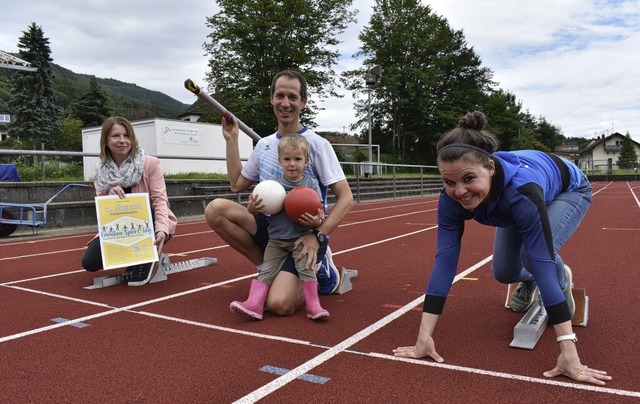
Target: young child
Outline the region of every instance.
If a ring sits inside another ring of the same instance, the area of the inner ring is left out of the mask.
[[[308,233],[322,224],[324,217],[324,211],[320,207],[314,216],[306,212],[297,223],[292,221],[283,210],[269,217],[269,239],[264,255],[264,261],[258,277],[252,281],[248,299],[242,302],[235,301],[230,304],[231,311],[237,314],[249,316],[256,319],[262,319],[265,301],[272,282],[288,255],[292,253],[296,263],[296,267],[301,283],[306,306],[307,317],[313,320],[329,316],[329,312],[322,308],[319,301],[318,290],[315,268],[306,268],[307,259],[298,257],[304,245],[300,244],[295,249],[295,242],[301,236]],[[309,144],[303,136],[297,135],[283,136],[278,145],[278,160],[284,174],[271,179],[281,183],[287,192],[299,186],[306,186],[314,190],[320,197],[320,190],[317,179],[303,175],[303,170],[309,162]],[[258,195],[252,194],[249,198],[247,209],[254,215],[264,213],[264,205]]]

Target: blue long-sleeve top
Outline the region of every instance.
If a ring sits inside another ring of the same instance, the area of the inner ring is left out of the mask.
[[[456,274],[465,220],[473,219],[483,224],[498,227],[517,226],[523,239],[531,271],[537,283],[552,324],[570,320],[571,316],[563,292],[557,280],[555,258],[552,240],[551,228],[546,207],[556,196],[563,192],[575,189],[579,186],[583,175],[575,165],[554,155],[532,150],[507,152],[496,152],[491,155],[497,168],[491,183],[491,199],[489,203],[483,203],[473,210],[468,210],[451,198],[443,191],[440,196],[438,208],[438,235],[436,259],[427,287],[423,311],[435,314],[441,314],[447,296]]]

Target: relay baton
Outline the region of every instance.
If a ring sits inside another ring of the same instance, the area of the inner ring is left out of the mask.
[[[245,124],[236,117],[216,100],[205,92],[191,79],[187,79],[184,84],[186,89],[196,95],[224,117],[227,121],[231,121],[235,118],[238,123],[239,128],[246,134],[251,137],[254,141],[258,141],[262,138]]]

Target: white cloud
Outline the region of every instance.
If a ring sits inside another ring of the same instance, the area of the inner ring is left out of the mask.
[[[501,88],[513,92],[533,116],[543,116],[563,130],[566,136],[588,137],[613,130],[630,134],[640,142],[640,75],[635,74],[640,60],[640,0],[540,0],[527,2],[508,0],[433,0],[424,2],[448,20],[453,29],[463,30],[468,43],[479,55],[485,66],[493,70]],[[196,98],[183,87],[184,79],[191,78],[203,86],[208,62],[202,46],[207,40],[206,18],[217,12],[214,0],[193,0],[187,4],[170,0],[112,1],[92,0],[21,0],[3,9],[0,49],[16,53],[18,39],[33,21],[42,28],[50,43],[54,62],[76,72],[124,81],[164,93],[184,103],[191,103]],[[339,72],[359,67],[361,62],[350,57],[359,49],[358,35],[369,20],[373,5],[373,0],[355,0],[352,8],[358,10],[358,24],[350,26],[342,36],[340,64],[335,68]],[[319,130],[342,130],[355,121],[352,97],[343,90],[344,98],[327,100],[322,105],[327,109],[318,115]]]

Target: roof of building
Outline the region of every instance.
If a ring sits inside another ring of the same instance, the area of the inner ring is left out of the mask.
[[[32,67],[30,63],[0,50],[0,67],[28,71],[36,71],[38,68]]]
[[[582,153],[589,151],[593,149],[597,146],[615,137],[619,137],[623,138],[627,136],[618,133],[620,132],[616,132],[608,136],[606,136],[602,135],[602,136],[592,139],[590,143],[582,150],[579,152]],[[632,142],[639,147],[640,147],[640,143],[637,142],[631,138]]]

